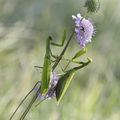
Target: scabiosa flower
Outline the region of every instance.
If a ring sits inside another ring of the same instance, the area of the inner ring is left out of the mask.
[[[46,97],[50,99],[54,97],[55,97],[55,88],[59,80],[59,77],[57,73],[55,72],[54,71],[51,75],[51,77],[50,86],[48,91],[46,95]]]
[[[77,14],[77,16],[72,15],[72,17],[75,22],[75,30],[78,43],[79,41],[80,47],[84,48],[87,43],[91,42],[92,37],[94,34],[95,33],[94,30],[93,23],[92,25],[91,21],[84,18],[79,14]]]
[[[59,78],[58,74],[55,72],[54,71],[51,75],[51,79],[49,88],[48,92],[44,95],[43,95],[38,91],[39,87],[41,84],[41,82],[39,82],[39,86],[37,85],[34,90],[37,92],[38,92],[38,99],[43,100],[47,99],[51,99],[51,98],[55,97],[55,88],[58,82]]]
[[[53,72],[51,76],[51,80],[50,84],[53,86],[56,86],[57,82],[58,84],[59,77],[57,73],[55,72]]]

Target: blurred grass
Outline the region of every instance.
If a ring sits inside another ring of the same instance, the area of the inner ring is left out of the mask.
[[[58,107],[55,100],[45,102],[35,109],[31,110],[26,120],[31,119],[38,120],[36,119],[51,120],[120,120],[120,97],[119,93],[120,89],[120,54],[119,56],[120,40],[119,36],[120,32],[120,16],[119,12],[120,6],[120,0],[101,0],[101,7],[99,12],[94,14],[89,14],[83,6],[85,1],[75,0],[67,1],[59,0],[43,0],[45,1],[39,0],[0,0],[0,120],[4,120],[8,119],[23,98],[36,82],[38,80],[40,80],[40,72],[34,68],[34,65],[42,65],[45,47],[45,41],[48,35],[52,35],[54,40],[58,42],[64,28],[66,28],[69,37],[70,32],[73,28],[73,22],[70,16],[79,12],[83,15],[87,17],[93,18],[96,28],[97,33],[93,39],[92,43],[87,46],[89,50],[86,56],[93,58],[93,63],[84,69],[78,72],[68,91],[66,95]],[[69,48],[65,57],[70,57],[70,55],[75,53],[75,51],[79,49],[79,45],[76,44],[76,41],[72,41],[71,45]],[[52,49],[57,53],[61,50]]]

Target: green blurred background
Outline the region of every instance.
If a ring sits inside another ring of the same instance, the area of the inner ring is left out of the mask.
[[[41,70],[34,69],[34,65],[43,65],[43,58],[45,51],[45,42],[48,35],[52,36],[54,41],[58,42],[64,29],[68,30],[67,31],[67,39],[70,34],[73,28],[74,28],[74,24],[71,18],[71,15],[76,14],[80,12],[84,17],[88,18],[92,18],[97,31],[92,43],[88,45],[88,51],[84,58],[89,57],[93,59],[92,63],[84,69],[78,71],[69,89],[58,107],[56,100],[46,101],[36,108],[33,108],[27,116],[26,120],[120,120],[120,57],[119,53],[120,45],[120,2],[119,0],[100,0],[101,4],[100,9],[97,13],[87,13],[87,9],[83,7],[86,0],[18,0],[0,0],[0,120],[8,120],[8,119],[20,102],[26,94],[41,77]],[[79,46],[74,38],[66,52],[65,57],[68,58],[75,53],[79,48]],[[62,50],[54,48],[52,49],[55,54],[57,54]],[[24,110],[24,104],[20,110]],[[62,65],[66,64],[63,60]],[[19,116],[20,112],[17,113]]]

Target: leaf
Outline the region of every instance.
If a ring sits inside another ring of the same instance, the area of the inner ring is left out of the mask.
[[[56,98],[58,102],[58,104],[59,104],[61,100],[66,92],[66,91],[68,88],[71,82],[71,81],[73,78],[75,74],[75,71],[74,70],[70,70],[70,71],[62,76],[61,77],[58,82],[57,86],[56,87]]]
[[[77,52],[73,58],[71,59],[73,60],[81,56],[86,53],[87,49],[85,48]]]

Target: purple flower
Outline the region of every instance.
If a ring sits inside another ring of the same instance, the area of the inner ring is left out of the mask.
[[[53,72],[51,76],[51,85],[56,86],[57,82],[58,84],[59,77],[57,73],[55,72]]]
[[[50,98],[55,97],[55,88],[59,80],[59,77],[57,73],[55,72],[53,72],[51,76],[51,80],[49,89],[46,95],[46,97],[50,99]]]
[[[91,42],[92,37],[94,34],[95,33],[93,25],[90,20],[88,20],[80,16],[82,15],[78,14],[77,15],[77,16],[72,15],[73,20],[74,18],[75,24],[75,29],[77,40],[82,48],[84,48],[87,43]]]
[[[59,78],[58,74],[55,72],[54,71],[51,75],[51,79],[48,92],[44,95],[43,95],[39,92],[38,91],[40,84],[41,86],[41,82],[39,83],[39,87],[38,85],[36,86],[34,90],[37,92],[38,92],[38,98],[38,99],[42,100],[46,99],[50,99],[54,97],[55,97],[55,88],[58,82]]]

